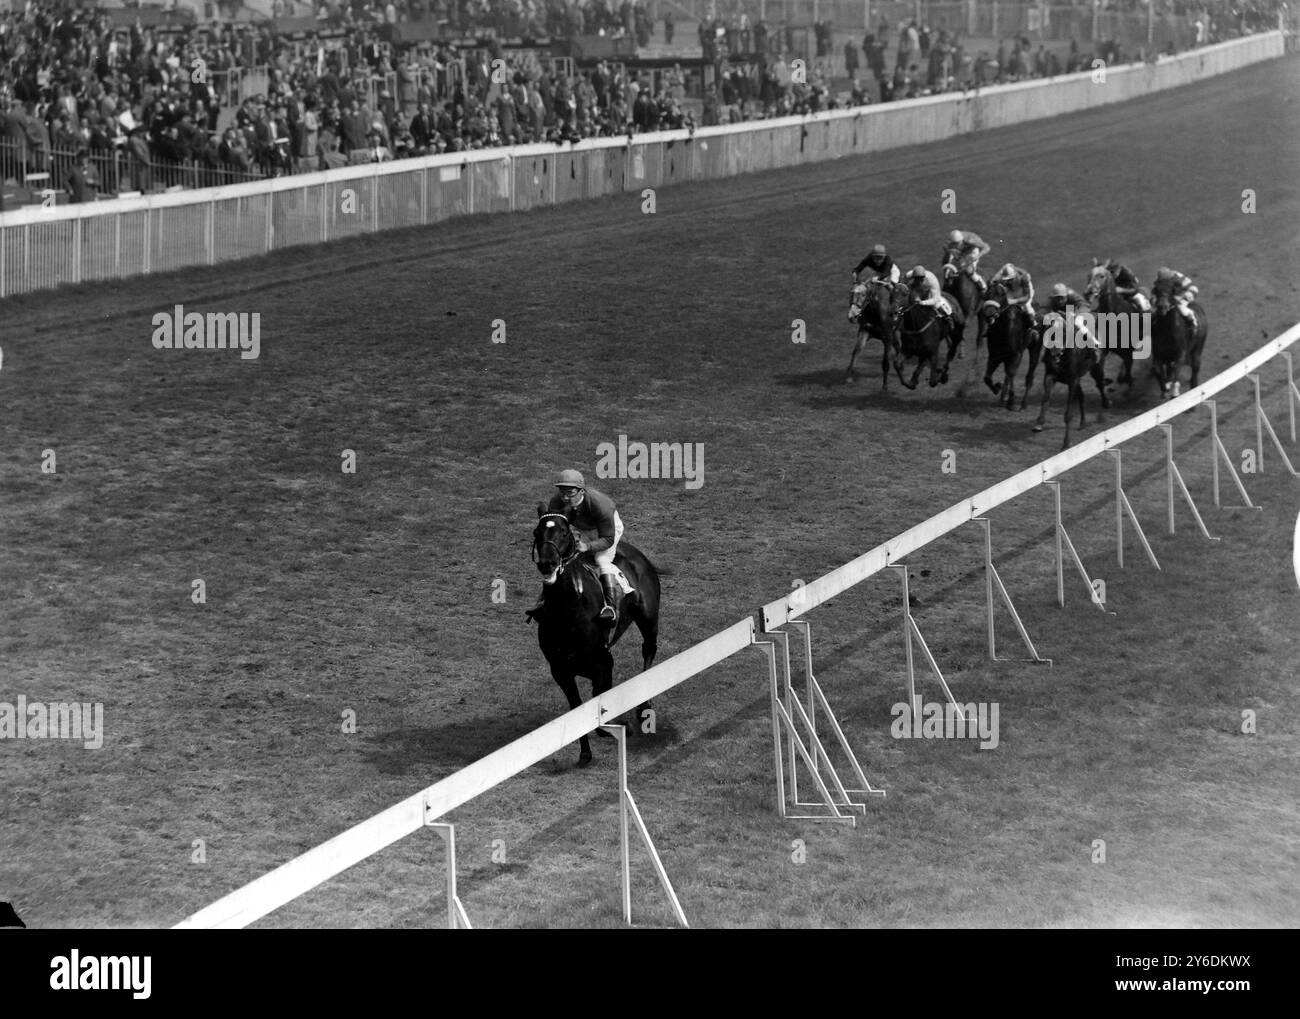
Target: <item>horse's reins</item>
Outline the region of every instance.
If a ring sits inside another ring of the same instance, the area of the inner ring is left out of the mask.
[[[564,569],[581,554],[575,543],[573,552],[567,557],[561,554],[557,543],[553,540],[548,538],[541,543],[544,548],[547,544],[555,549],[557,556],[560,560],[560,570]],[[565,521],[566,530],[569,526],[568,518],[562,513],[547,513],[540,516],[539,521],[543,521],[549,518],[557,518]],[[537,545],[534,541],[531,552],[533,562],[537,562]],[[572,534],[570,529],[570,538]]]

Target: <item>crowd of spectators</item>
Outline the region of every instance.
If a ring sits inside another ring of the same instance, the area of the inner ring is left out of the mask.
[[[316,7],[277,0],[285,17],[309,15],[320,31],[291,39],[264,23],[118,28],[104,10],[69,12],[46,0],[27,0],[22,7],[0,16],[0,180],[47,172],[75,196],[172,184],[205,185],[376,160],[535,142],[572,143],[587,138],[695,126],[685,104],[685,78],[679,67],[652,82],[607,63],[577,73],[530,50],[504,50],[495,36],[535,37],[601,34],[645,44],[651,33],[650,10],[638,0],[325,0]],[[1073,46],[1068,57],[1019,37],[1001,45],[996,54],[967,52],[957,36],[912,22],[899,25],[895,54],[887,22],[843,50],[848,94],[836,97],[831,24],[814,25],[817,55],[806,78],[794,76],[777,54],[795,49],[793,39],[735,4],[724,16],[714,7],[699,24],[700,44],[715,74],[703,97],[703,124],[800,114],[871,101],[864,78],[882,101],[1015,78],[1051,75],[1075,69],[1093,56]],[[1172,12],[1202,15],[1205,40],[1276,24],[1277,0],[1156,1]],[[481,48],[462,50],[438,41],[404,44],[392,26],[431,20],[449,36],[489,34]],[[244,68],[267,68],[265,92],[234,97],[234,120],[218,132],[220,114]],[[673,36],[671,8],[665,9],[664,37]]]

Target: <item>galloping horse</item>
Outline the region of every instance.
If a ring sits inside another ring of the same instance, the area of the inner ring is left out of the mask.
[[[645,555],[624,539],[618,545],[614,562],[635,589],[618,608],[618,623],[608,639],[598,617],[605,600],[596,567],[581,554],[565,515],[547,512],[545,504],[538,503],[539,521],[533,533],[533,555],[544,584],[544,605],[536,615],[539,625],[539,644],[549,664],[552,675],[573,709],[582,705],[575,677],[582,674],[592,681],[593,697],[604,693],[613,686],[613,660],[609,650],[633,621],[642,634],[643,669],[648,669],[656,656],[660,598],[659,573]],[[580,737],[579,767],[591,763],[592,755],[587,735]],[[648,701],[637,709],[637,720],[649,706]]]
[[[1087,299],[1098,314],[1141,315],[1143,309],[1132,299],[1119,294],[1114,277],[1107,265],[1095,260],[1083,296]],[[1122,359],[1123,371],[1116,381],[1131,387],[1133,381],[1132,366],[1134,355],[1132,346],[1116,348],[1107,343],[1099,352],[1099,363],[1104,374],[1104,365],[1109,354],[1116,353]]]
[[[895,344],[894,334],[905,289],[877,278],[857,283],[852,289],[849,321],[858,323],[857,338],[846,373],[845,383],[854,382],[854,362],[870,338],[880,339],[883,345],[882,356],[882,387],[888,389],[889,355]]]
[[[906,309],[896,330],[894,366],[903,385],[910,389],[916,389],[921,372],[926,363],[930,363],[929,384],[931,388],[948,381],[948,370],[959,338],[935,308],[915,303]],[[917,357],[917,364],[910,383],[903,379],[904,360],[909,357]],[[946,335],[948,339],[947,356],[941,367],[939,349]]]
[[[1026,327],[1024,317],[1017,308],[1007,303],[1005,289],[999,281],[990,284],[985,302],[979,311],[983,324],[981,331],[987,338],[988,356],[984,381],[994,394],[999,394],[1005,385],[1006,397],[1001,401],[1009,411],[1014,409],[1014,394],[1015,376],[1024,353],[1028,350],[1030,359],[1019,409],[1024,411],[1042,350],[1041,338],[1037,331]],[[993,373],[998,366],[1004,369],[1004,381],[993,383]]]
[[[971,274],[964,268],[959,267],[954,260],[954,250],[946,246],[943,255],[943,273],[942,288],[964,315],[964,321],[977,320],[977,329],[975,347],[977,357],[985,336],[985,324],[976,313],[980,300],[979,288]],[[959,359],[965,356],[959,345],[964,341],[965,326],[955,338],[955,343]]]
[[[1094,346],[1082,345],[1064,349],[1050,349],[1044,352],[1043,362],[1044,366],[1043,395],[1037,420],[1033,428],[1034,433],[1043,430],[1046,409],[1055,381],[1063,382],[1067,387],[1067,398],[1065,410],[1065,433],[1062,450],[1070,446],[1070,416],[1072,402],[1077,399],[1079,410],[1079,423],[1081,428],[1086,425],[1082,381],[1084,375],[1091,375],[1098,388],[1103,409],[1111,406],[1105,390],[1104,377],[1100,366],[1098,350]]]
[[[1153,318],[1152,325],[1152,372],[1160,385],[1162,399],[1180,394],[1179,372],[1184,359],[1191,365],[1190,387],[1195,388],[1198,384],[1201,358],[1208,331],[1208,323],[1203,307],[1193,300],[1189,305],[1196,319],[1194,327],[1180,311],[1173,296],[1175,280],[1157,280],[1152,287]]]

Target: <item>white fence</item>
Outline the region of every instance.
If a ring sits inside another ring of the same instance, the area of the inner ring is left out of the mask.
[[[539,145],[461,153],[313,173],[204,190],[51,208],[34,207],[0,214],[0,297],[48,288],[219,263],[294,246],[431,223],[462,214],[526,209],[692,180],[713,179],[933,141],[1121,101],[1189,83],[1283,54],[1283,34],[1274,32],[1218,44],[1153,63],[1107,68],[1102,82],[1089,72],[867,107],[704,129],[585,141],[576,146]]]
[[[215,902],[176,926],[185,928],[246,926],[323,882],[498,785],[606,723],[659,696],[754,643],[759,633],[753,618],[746,618],[547,724]],[[1300,340],[1299,323],[1240,362],[1192,390],[1126,422],[1106,430],[947,509],[807,585],[761,608],[762,631],[772,631],[912,554],[959,527],[1135,437],[1168,422],[1252,374]],[[1293,442],[1295,438],[1295,406],[1300,404],[1300,394],[1288,369],[1287,396]]]

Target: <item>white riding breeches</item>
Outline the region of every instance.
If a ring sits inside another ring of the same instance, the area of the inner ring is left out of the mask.
[[[613,540],[609,548],[593,555],[602,575],[616,575],[617,571],[614,565],[615,556],[618,544],[624,532],[624,528],[619,513],[614,511],[614,524],[615,530]]]

